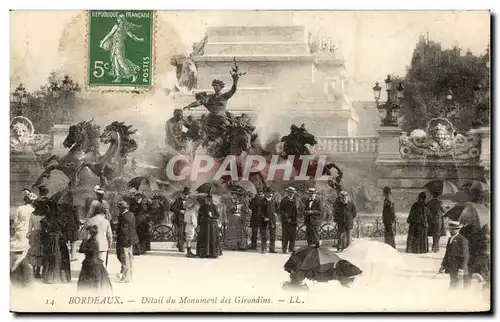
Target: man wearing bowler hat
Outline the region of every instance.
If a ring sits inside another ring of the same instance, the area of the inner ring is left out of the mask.
[[[308,191],[309,198],[305,205],[304,214],[306,229],[306,233],[307,243],[309,246],[314,245],[318,247],[320,246],[320,227],[322,223],[323,209],[322,203],[317,197],[317,193],[315,188],[309,188]]]
[[[461,226],[459,222],[453,221],[449,221],[449,227],[451,236],[448,241],[445,254],[440,268],[439,273],[447,272],[450,276],[450,288],[457,288],[460,284],[468,274],[469,250],[469,244],[466,238],[459,233]]]
[[[296,191],[294,187],[291,186],[286,189],[286,197],[282,199],[279,210],[281,216],[282,228],[282,252],[285,253],[287,252],[287,246],[290,252],[293,252],[295,249],[295,241],[296,239],[297,227],[298,207],[295,199]]]

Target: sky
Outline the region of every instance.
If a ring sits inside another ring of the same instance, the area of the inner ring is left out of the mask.
[[[162,55],[160,48],[167,46],[170,52],[188,52],[192,43],[201,39],[208,26],[237,25],[305,25],[312,33],[332,38],[345,60],[347,71],[353,85],[349,94],[352,100],[373,100],[373,94],[371,89],[376,81],[382,82],[388,73],[403,75],[420,35],[428,34],[430,39],[442,43],[444,49],[458,44],[464,50],[470,49],[474,54],[483,53],[488,45],[490,36],[490,16],[488,11],[405,11],[401,12],[387,11],[300,11],[293,12],[277,11],[268,12],[258,11],[235,12],[229,11],[162,11],[158,13],[159,20],[168,32],[164,33],[160,41],[162,45],[157,48],[157,54]],[[44,83],[50,70],[70,71],[82,84],[85,67],[85,20],[74,19],[82,12],[72,11],[12,11],[11,16],[11,89],[21,82],[31,91]],[[162,62],[157,68],[160,78],[171,72],[168,64]],[[173,49],[164,44],[175,38]]]

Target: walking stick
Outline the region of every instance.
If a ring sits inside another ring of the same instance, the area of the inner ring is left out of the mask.
[[[108,261],[109,249],[106,253],[105,267],[107,268]]]

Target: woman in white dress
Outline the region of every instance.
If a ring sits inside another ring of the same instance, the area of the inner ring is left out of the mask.
[[[185,211],[184,215],[185,229],[185,236],[187,252],[187,257],[197,257],[191,250],[191,243],[194,239],[195,235],[195,231],[197,226],[197,221],[198,211],[200,206],[196,199],[192,197],[188,197],[184,202],[184,207]]]
[[[31,267],[28,262],[27,257],[30,246],[28,236],[31,216],[34,210],[32,203],[37,199],[36,195],[28,190],[23,190],[24,200],[25,204],[18,207],[15,215],[12,221],[12,225],[10,241],[10,255],[11,259],[10,272],[11,283],[18,286],[26,286],[30,284],[32,277]]]

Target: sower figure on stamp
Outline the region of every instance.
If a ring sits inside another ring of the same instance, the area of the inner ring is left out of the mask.
[[[189,187],[184,187],[182,191],[180,196],[175,200],[171,208],[171,210],[174,214],[173,220],[173,224],[176,229],[177,245],[179,252],[184,252],[185,230],[185,226],[184,217],[185,211],[184,202],[189,194]]]
[[[383,191],[384,199],[382,215],[382,218],[384,226],[384,237],[385,243],[395,248],[396,248],[395,244],[394,227],[396,217],[395,214],[394,204],[390,197],[392,193],[390,187],[384,187]]]
[[[288,248],[289,252],[294,252],[295,248],[295,243],[297,231],[298,207],[295,199],[296,189],[290,186],[286,190],[287,196],[283,198],[280,204],[280,211],[282,226],[282,252],[286,253]]]
[[[468,273],[469,251],[469,244],[466,238],[459,233],[461,227],[459,222],[450,221],[449,225],[451,237],[449,239],[446,247],[446,251],[440,268],[439,273],[445,272],[450,274],[450,288],[456,288],[464,279]]]
[[[110,52],[110,58],[111,68],[109,74],[116,78],[112,81],[115,83],[120,83],[124,79],[132,79],[131,82],[135,83],[141,68],[130,60],[126,58],[126,39],[128,37],[137,42],[144,42],[144,39],[136,36],[131,32],[142,26],[131,23],[126,19],[124,13],[117,16],[117,21],[110,31],[100,42],[99,47]]]
[[[306,235],[308,247],[314,245],[318,247],[320,246],[320,227],[322,223],[323,209],[322,203],[317,197],[317,193],[315,188],[309,188],[308,192],[309,196],[309,200],[305,203],[304,214],[306,229]]]
[[[337,247],[339,251],[342,251],[350,245],[351,241],[351,236],[350,232],[353,228],[353,221],[357,214],[356,208],[353,202],[349,198],[347,191],[342,190],[338,199],[335,203],[334,212],[334,220],[337,224],[337,227],[339,235],[339,239]]]
[[[264,254],[266,250],[267,242],[269,236],[269,253],[276,253],[275,248],[276,234],[277,212],[276,202],[273,197],[273,193],[271,189],[267,188],[265,193],[265,197],[262,201],[260,206],[261,222],[260,232],[261,238],[261,252]]]
[[[250,208],[252,213],[250,220],[250,226],[252,231],[251,236],[251,244],[250,249],[257,249],[257,239],[259,231],[261,224],[260,205],[264,197],[264,193],[262,189],[259,189],[257,194],[252,200],[250,204]]]

